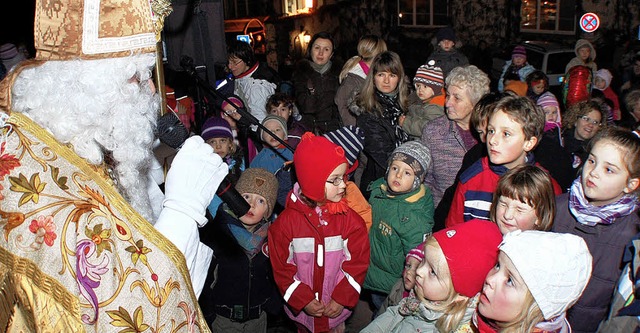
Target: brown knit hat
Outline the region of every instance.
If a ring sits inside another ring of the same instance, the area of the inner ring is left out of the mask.
[[[240,194],[247,193],[251,193],[259,195],[263,197],[267,200],[268,210],[264,217],[265,219],[270,217],[273,211],[277,197],[278,187],[278,181],[274,175],[265,169],[261,168],[247,168],[242,173],[235,187]]]

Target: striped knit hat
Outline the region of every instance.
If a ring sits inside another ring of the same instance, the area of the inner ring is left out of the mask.
[[[203,125],[201,135],[204,141],[206,141],[212,138],[233,138],[233,133],[228,122],[224,119],[220,117],[214,116],[207,119]]]
[[[322,135],[332,142],[342,147],[345,151],[345,155],[350,165],[354,165],[358,157],[364,146],[364,133],[358,126],[350,125],[324,134]]]
[[[525,47],[521,45],[516,45],[518,46],[515,46],[512,52],[512,58],[515,57],[524,57],[526,60],[527,56],[527,55]]]
[[[545,92],[541,95],[540,96],[537,101],[537,105],[543,108],[546,107],[552,106],[557,108],[559,112],[560,108],[559,103],[557,99],[554,94],[548,91],[546,92]]]
[[[434,96],[438,96],[442,93],[442,89],[444,85],[444,77],[443,72],[441,68],[435,66],[435,61],[431,60],[425,65],[420,66],[417,71],[413,81],[414,84],[419,83],[425,84],[431,88],[434,92]]]

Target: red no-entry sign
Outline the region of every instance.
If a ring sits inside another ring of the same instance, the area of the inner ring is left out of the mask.
[[[588,32],[593,32],[598,28],[600,24],[600,20],[598,16],[594,13],[585,13],[580,19],[580,26],[583,31]]]

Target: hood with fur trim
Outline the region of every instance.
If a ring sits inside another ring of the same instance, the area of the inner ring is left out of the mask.
[[[596,51],[592,44],[587,40],[585,39],[579,39],[576,43],[574,50],[575,54],[579,57],[579,53],[578,50],[583,47],[589,47],[591,50],[590,57],[591,61],[594,61],[596,57]]]

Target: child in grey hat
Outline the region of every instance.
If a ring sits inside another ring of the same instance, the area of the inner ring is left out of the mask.
[[[372,209],[373,222],[369,234],[371,249],[371,255],[370,264],[365,281],[364,287],[372,292],[372,302],[376,312],[396,282],[402,277],[405,261],[405,257],[409,251],[422,242],[431,233],[434,222],[433,218],[434,206],[432,195],[430,189],[422,183],[431,163],[431,155],[429,149],[419,141],[410,141],[401,145],[393,151],[389,160],[386,176],[372,182],[369,188],[371,194],[369,199]]]

